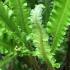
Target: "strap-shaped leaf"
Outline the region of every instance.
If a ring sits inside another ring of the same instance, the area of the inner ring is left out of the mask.
[[[54,6],[51,14],[50,19],[47,25],[48,26],[47,31],[49,33],[53,36],[52,51],[53,51],[57,49],[57,46],[61,46],[60,45],[63,40],[64,36],[66,32],[67,27],[70,22],[70,17],[69,19],[70,13],[70,7],[69,3],[70,5],[70,0],[54,0]]]

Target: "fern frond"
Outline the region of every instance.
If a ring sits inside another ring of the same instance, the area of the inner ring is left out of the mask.
[[[13,12],[14,11],[7,6],[8,6],[2,3],[0,3],[0,19],[1,19],[1,21],[3,21],[5,24],[6,25],[7,29],[10,29],[16,37],[18,38],[20,42],[23,42],[22,38],[21,38],[21,32],[20,29],[18,28],[18,25],[15,23],[15,19],[14,18],[13,15],[11,15],[11,11]],[[10,11],[11,10],[11,11]]]
[[[58,47],[58,45],[59,47],[62,42],[63,42],[64,36],[66,32],[67,26],[69,25],[70,21],[70,16],[69,18],[70,14],[70,8],[69,3],[70,5],[70,0],[54,0],[54,6],[51,14],[50,19],[47,25],[47,32],[51,34],[53,38],[52,46],[52,50],[50,51],[54,52]]]
[[[36,5],[35,7],[31,12],[31,18],[30,16],[33,28],[32,29],[32,39],[34,44],[36,48],[35,54],[34,55],[38,56],[40,58],[44,59],[48,65],[49,66],[51,66],[48,68],[52,68],[54,70],[53,67],[52,63],[50,61],[52,57],[52,54],[50,52],[50,46],[48,44],[48,36],[47,36],[45,31],[42,25],[42,12],[44,7],[43,4],[38,4],[40,5]],[[51,57],[49,59],[49,55],[50,53]]]
[[[10,0],[8,1],[12,4],[10,5],[14,8],[12,8],[14,13],[13,15],[15,16],[15,21],[18,26],[19,26],[20,30],[26,32],[27,34],[29,30],[28,27],[28,21],[29,13],[29,9],[27,7],[27,2],[26,4],[25,0],[16,0],[12,1],[14,0]]]
[[[15,24],[13,20],[10,16],[11,16],[10,11],[10,10],[7,5],[5,5],[2,3],[0,3],[0,20],[4,22],[8,29],[12,30],[11,31],[16,33],[16,35],[20,36],[19,33],[20,33],[19,29],[18,29],[16,24]]]

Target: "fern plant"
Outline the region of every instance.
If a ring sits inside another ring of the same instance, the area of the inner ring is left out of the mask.
[[[57,49],[58,50],[60,50],[61,44],[62,42],[63,44],[64,36],[65,34],[70,22],[70,13],[69,15],[70,9],[69,5],[70,1],[68,0],[54,0],[53,3],[52,12],[50,9],[48,12],[49,7],[47,7],[48,5],[48,3],[43,3],[39,1],[39,4],[34,6],[36,7],[33,9],[32,10],[29,6],[28,8],[28,4],[26,0],[7,0],[3,3],[4,2],[0,1],[0,23],[2,27],[1,26],[0,35],[0,48],[1,46],[0,51],[1,53],[5,54],[5,55],[4,59],[0,61],[0,68],[1,68],[6,64],[10,62],[13,58],[17,57],[17,55],[22,56],[26,55],[29,56],[36,56],[40,59],[42,59],[42,61],[45,61],[47,65],[47,69],[45,70],[56,70],[56,68],[59,68],[61,64],[59,63],[57,63],[57,59],[55,57]],[[52,38],[51,46],[50,43],[48,42],[50,38],[50,34]],[[46,15],[48,14],[50,13],[50,15]],[[43,11],[46,10],[46,12]],[[46,0],[44,1],[47,2]],[[44,17],[45,15],[45,19]]]

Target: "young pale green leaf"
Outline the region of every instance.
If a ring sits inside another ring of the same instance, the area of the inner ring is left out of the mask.
[[[44,8],[43,4],[38,4],[40,5],[36,5],[34,9],[32,9],[31,13],[31,17],[30,18],[33,26],[32,31],[32,36],[33,42],[36,48],[36,52],[33,54],[36,55],[40,58],[40,57],[46,61],[50,67],[51,68],[54,70],[53,68],[53,64],[51,62],[51,57],[50,59],[48,54],[51,54],[52,57],[52,54],[50,52],[51,49],[49,45],[48,44],[48,36],[47,36],[45,31],[42,25],[42,16],[43,8]],[[55,62],[54,61],[54,63],[55,63]]]

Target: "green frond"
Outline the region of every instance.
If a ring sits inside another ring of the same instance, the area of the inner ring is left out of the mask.
[[[28,33],[29,29],[28,31],[28,21],[29,13],[29,9],[27,7],[27,2],[26,4],[25,0],[16,0],[12,1],[14,0],[9,0],[9,2],[12,7],[14,14],[13,14],[15,17],[15,21],[18,26],[20,29],[20,31],[25,31],[23,32]]]
[[[60,45],[63,41],[65,33],[66,33],[67,27],[68,26],[70,22],[70,17],[69,19],[70,14],[70,10],[69,3],[70,5],[70,0],[54,0],[54,6],[51,14],[50,15],[50,19],[47,25],[47,32],[51,34],[53,38],[52,47],[52,51],[51,49],[52,52],[56,50],[59,45],[60,47]]]
[[[16,25],[11,17],[9,16],[12,16],[8,14],[10,14],[10,10],[7,5],[5,5],[2,3],[0,3],[0,20],[4,22],[8,29],[12,30],[11,31],[16,33],[16,35],[20,36],[19,33],[20,33]],[[11,9],[11,11],[12,11],[12,10]]]

